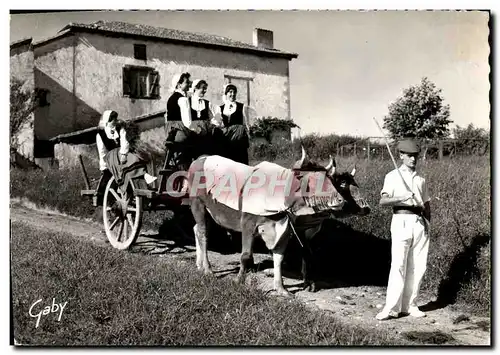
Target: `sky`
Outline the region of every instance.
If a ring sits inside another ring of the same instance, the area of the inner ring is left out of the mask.
[[[115,11],[43,13],[10,15],[10,42],[29,36],[36,41],[52,36],[70,22],[92,22],[100,20],[114,20],[224,36],[251,44],[253,29],[257,27],[274,31],[274,48],[299,54],[290,64],[291,117],[301,128],[303,133],[328,134],[332,133],[362,136],[381,136],[373,117],[381,123],[388,110],[389,104],[401,96],[405,88],[418,84],[425,75],[440,88],[445,101],[451,108],[452,129],[456,125],[463,127],[471,123],[480,128],[490,129],[489,74],[488,12],[466,11],[289,11],[165,11]]]

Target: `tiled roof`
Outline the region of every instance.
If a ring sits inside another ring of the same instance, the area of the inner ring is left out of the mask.
[[[26,44],[31,44],[32,42],[32,38],[30,37],[26,38],[23,38],[16,41],[10,43],[10,47],[12,50],[12,48]]]
[[[233,40],[229,38],[215,35],[189,32],[140,24],[135,24],[116,21],[99,21],[90,24],[76,23],[71,23],[64,27],[61,31],[69,30],[70,31],[87,31],[120,34],[126,36],[139,36],[171,41],[182,42],[206,46],[215,46],[221,48],[246,51],[250,51],[259,54],[273,56],[285,57],[290,59],[299,57],[294,53],[290,53],[274,49],[260,48],[247,43]]]
[[[61,143],[74,144],[91,144],[95,143],[95,135],[98,130],[97,126],[87,128],[72,132],[71,132],[58,135],[48,140],[55,144]],[[140,127],[142,123],[147,122],[153,119],[156,119],[160,117],[163,118],[166,110],[162,110],[140,115],[129,120],[136,123],[137,123]]]

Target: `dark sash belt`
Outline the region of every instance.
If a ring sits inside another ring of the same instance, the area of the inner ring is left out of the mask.
[[[418,206],[394,206],[393,209],[393,213],[396,214],[411,214],[422,215],[424,211],[422,207]]]

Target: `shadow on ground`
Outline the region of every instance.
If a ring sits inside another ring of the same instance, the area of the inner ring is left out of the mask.
[[[370,234],[352,229],[351,227],[339,220],[326,220],[321,230],[310,243],[313,254],[314,266],[320,288],[327,288],[372,285],[377,286],[386,286],[390,269],[390,260],[391,256],[390,245],[390,240],[385,240]],[[301,260],[300,256],[301,246],[296,237],[292,236],[285,258],[287,269],[296,272],[296,278],[301,278],[300,274]]]
[[[390,241],[382,239],[370,234],[354,230],[346,224],[337,220],[327,220],[323,225],[322,229],[311,242],[311,247],[314,253],[315,269],[318,275],[317,281],[321,289],[330,288],[369,285],[386,286],[390,267]],[[168,243],[171,248],[176,248],[180,247],[189,250],[195,250],[195,243],[193,230],[194,220],[188,211],[182,214],[177,213],[175,219],[165,219],[160,227],[158,235],[154,236],[159,242]],[[237,233],[228,233],[222,228],[212,222],[210,226],[211,230],[211,237],[208,242],[208,249],[224,255],[241,253],[241,235]],[[288,246],[283,267],[283,276],[294,279],[301,280],[301,247],[297,239],[292,236]],[[256,239],[254,243],[254,253],[270,255],[270,259],[254,266],[257,271],[273,267],[271,255],[262,240]],[[229,273],[237,273],[240,265],[234,265],[234,269],[228,270]]]
[[[442,308],[455,303],[462,287],[470,284],[473,278],[480,277],[480,271],[478,268],[478,257],[480,249],[487,244],[491,240],[491,236],[486,234],[479,234],[473,239],[471,244],[465,248],[462,252],[456,255],[453,260],[446,276],[440,283],[438,289],[438,295],[437,300],[420,307],[424,311],[430,311]]]

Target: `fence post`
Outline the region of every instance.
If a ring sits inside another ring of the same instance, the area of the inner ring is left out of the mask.
[[[357,156],[356,143],[354,143],[354,157],[356,157]]]
[[[438,144],[439,146],[439,160],[442,160],[443,158],[443,142],[441,139]]]
[[[340,148],[341,158],[343,158],[343,148],[345,147],[341,146]]]
[[[339,156],[339,144],[337,141],[336,146],[336,155]]]
[[[367,144],[367,158],[369,162],[370,160],[370,154],[371,150],[370,147],[370,142],[368,139]]]

